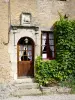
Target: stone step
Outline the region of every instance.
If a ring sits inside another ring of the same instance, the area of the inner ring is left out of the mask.
[[[20,96],[33,95],[41,95],[42,94],[39,88],[39,87],[38,83],[36,83],[34,82],[34,78],[25,78],[21,79],[23,78],[19,79],[21,78],[17,79],[17,80],[13,82],[12,87],[11,95],[14,96]]]
[[[14,84],[15,88],[22,89],[31,89],[35,88],[35,89],[39,88],[39,87],[38,83],[23,83],[25,82],[22,83]]]
[[[37,95],[42,95],[42,92],[38,89],[22,89],[20,90],[16,90],[11,93],[11,96],[20,97],[20,96],[24,96]]]
[[[28,77],[19,77],[18,79],[13,82],[16,83],[31,83],[32,82],[33,83],[34,82],[34,78]]]

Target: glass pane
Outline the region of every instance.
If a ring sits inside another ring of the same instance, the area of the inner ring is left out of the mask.
[[[52,45],[54,45],[54,40],[49,40],[49,44]]]
[[[54,51],[54,46],[50,46],[51,51]]]
[[[28,45],[28,50],[32,50],[32,46],[30,45]]]
[[[19,48],[19,50],[24,50],[24,46],[22,45],[20,45]]]
[[[32,51],[28,51],[27,54],[29,56],[33,55],[32,54]]]
[[[46,41],[47,40],[42,40],[42,45],[45,45]]]
[[[42,46],[42,53],[46,53],[47,52],[46,47],[47,46]]]
[[[19,56],[22,56],[24,51],[19,51]]]
[[[27,57],[31,60],[32,60],[32,56]]]
[[[52,56],[54,59],[54,52],[52,52]]]
[[[29,60],[32,60],[32,51],[28,51],[27,53]]]
[[[54,35],[53,34],[49,34],[49,39],[54,39]]]
[[[46,39],[46,33],[43,33],[42,35],[42,39]]]
[[[24,45],[24,51],[26,48],[26,51],[28,47],[27,46],[27,45]]]

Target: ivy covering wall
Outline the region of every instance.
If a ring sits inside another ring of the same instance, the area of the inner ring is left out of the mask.
[[[51,84],[49,83],[54,83],[55,81],[59,82],[60,81],[65,80],[72,76],[73,77],[75,77],[75,21],[73,20],[69,20],[65,19],[62,17],[60,17],[60,20],[55,23],[54,26],[55,43],[56,53],[56,59],[54,60],[44,61],[40,58],[42,57],[37,57],[35,65],[36,75],[35,73],[35,78],[38,83],[39,81],[39,84],[46,85]]]
[[[59,64],[59,70],[62,76],[62,79],[68,78],[70,75],[75,76],[75,21],[73,20],[69,20],[65,19],[62,17],[60,17],[60,21],[58,21],[55,23],[54,30],[56,42],[56,60]]]

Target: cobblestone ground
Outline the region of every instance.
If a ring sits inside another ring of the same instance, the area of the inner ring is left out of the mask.
[[[1,100],[75,100],[75,95],[71,95],[59,94],[53,94],[55,95],[42,96],[30,96],[16,97],[10,97],[6,99],[0,99]]]

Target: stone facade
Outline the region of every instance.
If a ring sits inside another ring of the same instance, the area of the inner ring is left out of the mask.
[[[15,34],[18,35],[15,37],[21,36],[18,39],[25,35],[30,36],[32,37],[36,44],[35,53],[35,57],[36,59],[37,55],[41,55],[40,54],[41,31],[48,31],[52,30],[52,27],[55,22],[55,21],[59,20],[59,16],[58,12],[59,12],[63,15],[65,15],[66,14],[70,16],[68,17],[74,19],[75,16],[73,15],[75,14],[74,7],[75,1],[73,0],[59,1],[61,0],[10,0],[10,2],[5,2],[5,0],[1,0],[0,3],[0,34],[0,83],[7,82],[8,82],[14,79],[17,79],[17,61],[16,57],[14,63],[13,62],[14,57],[17,49],[16,48],[14,45],[14,39],[13,31],[10,27],[11,25],[16,26],[20,26],[20,15],[23,13],[30,13],[31,15],[31,26],[34,26],[39,28],[37,36],[37,42],[35,35],[33,37],[32,32],[31,33],[31,35],[25,34],[23,36],[23,32],[27,31],[27,34],[29,30],[30,31],[33,31],[33,35],[34,34],[36,33],[34,29],[30,30],[30,28],[28,31],[26,29],[19,29],[16,31],[20,34],[19,35]],[[17,38],[16,40],[16,46],[17,44]],[[16,68],[16,73],[15,71]],[[15,66],[15,68],[13,67]],[[14,64],[15,63],[15,65]]]

